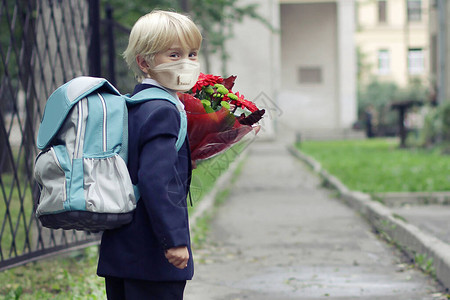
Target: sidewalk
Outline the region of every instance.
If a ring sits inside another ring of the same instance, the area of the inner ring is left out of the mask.
[[[388,245],[374,234],[369,224],[355,211],[334,197],[333,192],[321,187],[321,179],[301,162],[289,154],[284,144],[274,143],[255,143],[252,147],[241,174],[228,199],[214,218],[208,240],[202,249],[194,249],[195,267],[194,279],[186,285],[185,300],[228,300],[337,299],[390,299],[394,300],[439,299],[438,293],[443,289],[427,276],[406,264],[396,248]]]

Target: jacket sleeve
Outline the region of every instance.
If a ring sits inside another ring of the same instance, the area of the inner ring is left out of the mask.
[[[155,234],[164,250],[176,246],[187,246],[189,242],[189,230],[186,203],[186,182],[181,182],[182,176],[177,172],[178,152],[175,147],[180,125],[180,118],[178,110],[171,103],[164,103],[149,111],[145,111],[148,106],[142,105],[144,115],[148,116],[140,128],[139,137],[139,145],[140,151],[138,173],[138,185],[141,195],[140,201],[143,201]]]

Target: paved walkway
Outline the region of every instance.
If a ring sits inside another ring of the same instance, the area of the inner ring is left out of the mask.
[[[355,212],[335,198],[332,191],[322,188],[319,178],[302,163],[290,155],[283,143],[254,143],[239,179],[233,187],[230,197],[214,217],[209,237],[202,249],[194,249],[196,267],[194,279],[188,283],[185,294],[185,300],[239,300],[328,299],[373,299],[394,300],[437,299],[441,288],[424,274],[405,264],[397,250],[378,238],[367,223]]]

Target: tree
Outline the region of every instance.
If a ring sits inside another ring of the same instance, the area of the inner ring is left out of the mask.
[[[229,57],[226,48],[226,41],[233,37],[233,25],[241,22],[247,17],[257,20],[264,24],[268,29],[273,30],[272,25],[257,12],[258,4],[238,5],[239,0],[172,0],[155,0],[151,1],[139,0],[128,1],[116,0],[102,0],[103,3],[109,3],[114,7],[116,20],[123,25],[131,27],[138,18],[155,8],[169,10],[182,11],[188,9],[187,12],[201,29],[204,39],[202,45],[202,52],[205,59],[205,70],[210,73],[211,63],[211,54],[219,53],[221,58],[222,64],[223,75],[226,75],[226,62]]]
[[[226,63],[229,57],[226,47],[226,41],[233,37],[234,33],[234,25],[241,22],[248,17],[259,21],[272,31],[273,29],[272,25],[257,12],[258,4],[250,4],[243,6],[238,6],[238,0],[192,0],[191,10],[190,12],[194,20],[198,23],[202,30],[204,36],[203,47],[205,58],[206,70],[210,71],[210,55],[214,53],[220,53],[222,65],[222,75],[227,76]]]
[[[378,116],[379,134],[384,135],[392,135],[397,125],[397,115],[390,106],[392,102],[397,101],[405,101],[405,100],[425,102],[428,97],[428,90],[426,85],[418,78],[411,79],[409,83],[406,87],[399,87],[396,83],[389,81],[382,81],[374,77],[368,84],[359,86],[358,91],[358,108],[360,116],[371,105],[376,111]]]

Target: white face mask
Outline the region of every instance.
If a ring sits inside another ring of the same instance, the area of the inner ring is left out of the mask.
[[[183,92],[187,91],[193,87],[198,79],[200,71],[200,64],[196,61],[192,61],[188,59],[183,59],[173,62],[163,63],[157,66],[150,70],[151,77],[157,81],[163,86],[171,90]]]

